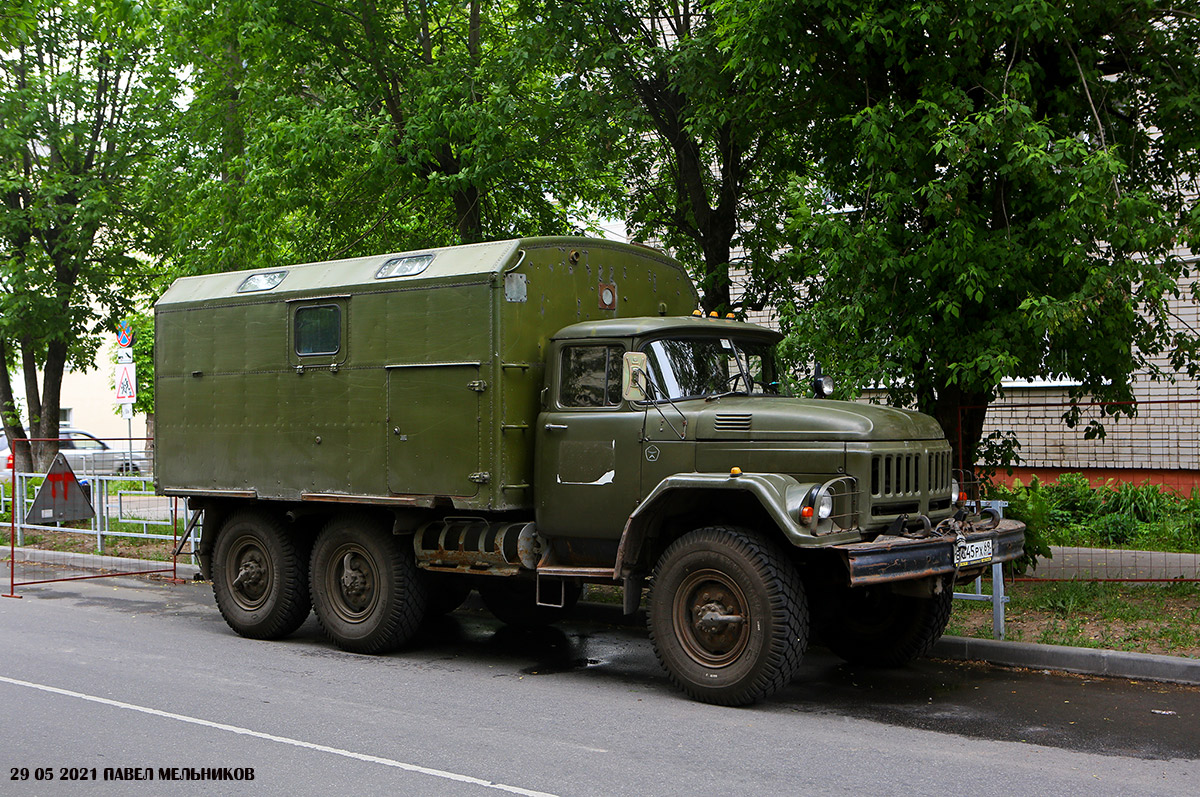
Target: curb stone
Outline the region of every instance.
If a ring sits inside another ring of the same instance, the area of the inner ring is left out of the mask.
[[[957,660],[982,661],[995,664],[1033,669],[1053,670],[1109,677],[1170,682],[1200,686],[1200,659],[1183,657],[1122,651],[957,637],[943,637],[935,646],[929,656]]]

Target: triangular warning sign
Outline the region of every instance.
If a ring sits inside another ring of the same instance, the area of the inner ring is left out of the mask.
[[[118,368],[117,400],[128,399],[132,399],[136,397],[136,392],[134,384],[132,380],[131,368]]]
[[[56,456],[41,486],[27,515],[27,520],[34,524],[91,519],[96,514],[88,495],[85,494],[76,477],[61,451]]]

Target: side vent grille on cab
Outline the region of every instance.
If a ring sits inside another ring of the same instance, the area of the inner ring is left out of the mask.
[[[749,431],[751,428],[752,416],[749,414],[735,413],[716,413],[714,423],[714,431],[721,432]]]

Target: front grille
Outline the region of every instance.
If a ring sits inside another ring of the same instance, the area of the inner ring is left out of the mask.
[[[874,455],[871,462],[871,496],[878,498],[918,496],[922,494],[947,491],[950,485],[950,453],[945,451],[928,453],[900,453]]]
[[[750,414],[736,413],[716,413],[714,420],[714,431],[719,432],[742,432],[751,430],[752,417]]]

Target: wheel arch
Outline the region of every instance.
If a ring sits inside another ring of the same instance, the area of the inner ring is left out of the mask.
[[[793,503],[810,488],[788,476],[773,474],[744,474],[738,475],[693,473],[675,475],[663,480],[637,508],[627,520],[618,549],[615,573],[617,578],[644,576],[650,572],[661,553],[676,539],[695,528],[722,524],[758,529],[777,538],[788,547],[810,545],[818,541],[791,516],[789,498]]]

